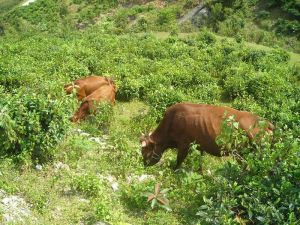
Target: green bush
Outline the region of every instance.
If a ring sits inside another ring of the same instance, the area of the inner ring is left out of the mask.
[[[157,22],[160,25],[162,25],[170,23],[171,21],[175,19],[175,15],[173,14],[173,10],[169,9],[165,9],[167,10],[163,10],[159,12]]]
[[[21,91],[14,94],[7,95],[2,91],[0,104],[1,111],[0,128],[2,132],[0,136],[1,142],[1,156],[22,155],[27,154],[33,158],[41,162],[51,159],[55,152],[53,152],[56,145],[64,135],[68,128],[68,114],[64,107],[67,101],[53,99],[50,95],[48,96],[38,95],[34,93],[28,93]]]
[[[257,18],[260,19],[266,19],[270,16],[270,12],[263,10],[259,11],[257,14]]]
[[[152,191],[155,183],[154,181],[143,181],[145,182],[138,183],[134,183],[130,185],[126,186],[123,187],[121,191],[121,195],[127,206],[133,209],[146,209],[151,207],[147,201],[147,197],[145,197],[145,193],[150,192]]]
[[[223,224],[227,223],[231,224],[234,220],[245,221],[251,221],[256,224],[286,223],[291,224],[297,224],[299,221],[299,215],[300,199],[298,193],[300,187],[295,180],[299,179],[299,148],[300,140],[292,135],[291,130],[277,130],[272,145],[268,142],[263,141],[258,145],[245,145],[242,138],[236,135],[235,146],[242,144],[244,147],[243,151],[249,152],[243,155],[243,162],[246,166],[239,164],[228,162],[219,172],[222,177],[213,180],[213,186],[217,185],[219,188],[219,192],[215,193],[211,189],[205,196],[197,214],[201,217],[199,220],[205,222]]]
[[[97,124],[97,128],[102,130],[106,130],[108,129],[110,124],[114,117],[113,105],[110,105],[112,104],[106,102],[102,102],[97,106],[95,118],[96,121],[94,122]]]
[[[109,221],[111,218],[112,211],[111,213],[112,208],[110,208],[110,205],[111,203],[108,198],[101,196],[101,198],[98,198],[94,200],[95,215],[95,219],[98,220],[102,220]]]
[[[279,33],[287,34],[292,35],[297,34],[295,35],[299,35],[300,33],[300,25],[299,21],[295,20],[292,21],[283,19],[278,19],[275,25],[274,26],[276,27],[276,31]]]
[[[104,184],[100,181],[100,178],[92,174],[85,174],[81,175],[76,175],[72,178],[72,182],[71,185],[72,189],[81,193],[89,197],[94,197],[101,196],[104,192],[105,188]]]
[[[72,189],[90,198],[92,198],[91,201],[92,207],[93,205],[94,214],[92,219],[96,221],[98,220],[102,220],[109,221],[111,217],[112,212],[111,211],[111,201],[109,197],[108,198],[107,188],[100,179],[100,178],[96,176],[93,174],[84,174],[82,175],[76,175],[72,177],[71,185]]]
[[[186,98],[181,92],[165,87],[159,87],[159,89],[149,93],[146,98],[147,102],[149,103],[151,107],[156,113],[158,117],[162,117],[163,113],[167,107],[179,102],[183,102]]]

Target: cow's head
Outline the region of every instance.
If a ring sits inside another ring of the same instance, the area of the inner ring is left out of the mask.
[[[141,149],[144,165],[147,166],[151,166],[157,163],[160,159],[162,155],[162,154],[159,150],[157,145],[151,138],[150,134],[147,136],[143,135],[140,137],[140,142],[142,150]]]

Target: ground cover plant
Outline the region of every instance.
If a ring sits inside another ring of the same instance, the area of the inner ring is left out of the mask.
[[[256,48],[238,39],[221,38],[208,31],[202,31],[188,35],[180,35],[172,27],[176,17],[168,15],[196,5],[192,0],[185,6],[180,0],[176,8],[160,10],[156,5],[136,5],[140,1],[91,1],[89,5],[82,1],[65,1],[39,0],[35,3],[12,12],[3,23],[5,34],[0,37],[0,158],[0,198],[19,195],[30,207],[30,215],[11,222],[17,224],[94,224],[102,220],[112,224],[298,224],[300,220],[300,161],[299,157],[300,107],[299,63],[291,61],[289,53],[280,48]],[[165,153],[160,164],[147,168],[143,167],[139,143],[140,133],[147,133],[155,128],[167,107],[181,101],[226,105],[242,110],[251,111],[273,122],[276,128],[272,142],[265,140],[252,143],[244,143],[245,137],[234,127],[229,127],[219,139],[220,144],[231,145],[232,151],[243,145],[243,158],[237,160],[235,153],[229,157],[218,158],[207,155],[201,157],[195,146],[191,146],[190,152],[180,171],[174,172],[175,154],[172,150]],[[64,93],[63,86],[73,80],[91,74],[112,76],[118,87],[116,106],[99,105],[97,116],[90,115],[83,123],[73,124],[69,121],[79,104],[72,95],[68,96]],[[139,12],[153,17],[161,23],[154,31],[164,29],[173,29],[164,39],[151,30],[151,24],[135,28],[139,33],[132,32],[122,25],[126,17],[139,17]],[[0,220],[5,222],[9,213],[5,204],[0,202]],[[100,13],[102,19],[90,21],[87,27],[78,30],[76,23],[94,19]],[[154,191],[151,201],[162,197],[165,204],[147,202],[147,198]],[[81,7],[81,14],[71,13],[74,6]],[[111,13],[114,8],[117,17],[113,19],[104,13]],[[197,173],[201,162],[204,174]],[[167,197],[159,191],[158,187],[167,192]],[[47,13],[40,6],[44,4],[48,7]]]

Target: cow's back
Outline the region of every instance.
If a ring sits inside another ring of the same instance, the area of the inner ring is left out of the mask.
[[[72,93],[74,88],[76,89],[76,93],[78,100],[81,100],[87,96],[91,94],[96,90],[101,87],[101,86],[106,85],[111,83],[111,79],[105,77],[92,75],[92,76],[87,77],[76,80],[72,83],[65,85],[64,88],[67,94],[71,94]]]
[[[115,101],[115,91],[116,93],[114,86],[110,84],[105,84],[96,90],[91,94],[85,98],[84,97],[84,101],[94,101],[99,102],[103,100],[107,100],[109,102],[114,103]]]
[[[85,78],[77,80],[73,83],[78,86],[79,86],[79,88],[77,92],[78,97],[82,99],[83,98],[91,94],[99,88],[104,85],[106,85],[109,83],[106,77],[96,76],[90,76]]]

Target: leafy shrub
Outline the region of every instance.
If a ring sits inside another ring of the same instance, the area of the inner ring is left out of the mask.
[[[124,186],[121,191],[122,198],[125,200],[128,207],[138,209],[147,209],[149,206],[148,202],[147,204],[147,199],[144,195],[144,193],[152,191],[155,184],[155,182],[151,180],[150,181],[146,181],[139,183],[134,183],[128,186]]]
[[[280,0],[278,1],[272,0],[268,2],[269,6],[279,6],[284,10],[289,13],[293,16],[299,17],[300,15],[299,2],[296,0]]]
[[[198,1],[194,0],[186,0],[184,5],[185,6],[183,7],[188,9],[193,7],[198,4]]]
[[[100,181],[99,177],[96,176],[92,174],[84,174],[80,175],[76,175],[72,177],[71,185],[72,189],[81,193],[88,197],[92,198],[92,199],[91,203],[94,209],[94,220],[109,220],[111,216],[111,201],[107,194],[107,189],[105,185]]]
[[[186,98],[183,94],[176,90],[164,87],[160,87],[160,88],[153,92],[148,94],[146,98],[148,103],[149,103],[152,108],[156,113],[158,117],[161,117],[166,108],[174,104],[179,102],[183,102]]]
[[[142,17],[138,19],[137,22],[137,31],[140,31],[145,32],[148,28],[148,23],[149,23],[147,19],[144,17]]]
[[[130,100],[136,98],[142,97],[141,92],[143,84],[138,80],[136,79],[127,79],[122,82],[122,85],[118,91],[118,98],[122,100]]]
[[[259,11],[257,14],[257,18],[260,19],[266,19],[270,16],[270,12],[263,10]]]
[[[296,20],[292,21],[283,19],[278,19],[275,25],[274,26],[276,27],[276,31],[279,33],[287,34],[291,35],[295,34],[299,35],[300,31],[300,23]]]
[[[77,175],[72,178],[72,184],[71,182],[72,189],[80,192],[84,194],[89,197],[95,197],[100,196],[104,193],[105,187],[102,183],[98,177],[92,174],[85,174],[81,175]]]
[[[157,23],[160,25],[168,24],[169,23],[173,20],[175,19],[175,15],[173,14],[173,10],[169,9],[164,9],[166,10],[161,10],[158,15]]]
[[[234,143],[239,145],[242,144],[248,153],[243,155],[243,161],[247,166],[243,167],[239,164],[228,163],[219,171],[221,176],[214,180],[215,184],[211,186],[217,185],[222,191],[222,195],[209,191],[208,195],[203,198],[203,203],[199,208],[198,215],[202,217],[201,221],[220,223],[231,223],[235,220],[244,221],[251,221],[256,224],[283,223],[295,223],[299,222],[299,214],[300,200],[298,194],[299,186],[295,181],[299,175],[298,167],[300,162],[297,156],[299,153],[299,139],[295,138],[289,130],[285,130],[284,139],[282,139],[283,131],[279,129],[276,133],[272,144],[268,141],[264,140],[258,145],[245,145],[243,140],[238,137]]]
[[[102,220],[109,221],[111,218],[111,211],[112,209],[110,207],[111,201],[110,203],[109,199],[102,196],[100,197],[102,198],[98,198],[94,200],[95,215],[95,219],[98,220]]]
[[[155,21],[156,26],[156,30],[160,31],[161,29],[162,31],[164,30],[172,28],[175,26],[176,26],[176,19],[179,18],[180,14],[180,10],[178,7],[174,6],[170,7],[167,7],[162,9],[157,12],[157,15]]]
[[[60,140],[64,135],[68,127],[68,123],[67,112],[65,111],[63,106],[68,103],[66,101],[53,99],[49,96],[38,95],[34,93],[26,93],[22,91],[12,95],[1,93],[1,121],[0,126],[2,131],[0,136],[1,140],[1,155],[4,156],[10,155],[29,154],[32,158],[42,162],[50,159],[54,155],[53,148]]]
[[[204,32],[200,32],[197,36],[195,40],[202,44],[205,43],[207,45],[212,45],[216,43],[216,38],[214,34],[210,32],[206,31],[202,31]]]
[[[243,96],[247,94],[248,83],[251,78],[252,76],[253,78],[253,73],[250,68],[249,65],[243,64],[242,63],[239,67],[233,68],[228,71],[228,74],[225,79],[224,84],[223,92],[226,98],[233,99],[239,96]]]
[[[237,0],[227,1],[208,1],[207,6],[210,12],[210,15],[207,21],[207,26],[219,34],[234,37],[238,32],[246,41],[260,43],[273,47],[275,44],[292,50],[298,52],[299,48],[295,45],[291,46],[287,46],[285,42],[290,38],[299,36],[299,3],[296,3],[296,0],[288,1],[268,1],[265,5],[260,4],[260,1],[253,1]],[[281,15],[284,17],[277,20],[270,16],[270,13],[274,13],[276,8],[276,14]],[[264,9],[257,12],[257,9],[262,9]]]
[[[102,129],[107,130],[109,126],[110,123],[113,119],[114,114],[113,107],[110,103],[104,102],[102,102],[97,106],[95,119],[97,124],[98,129]]]
[[[255,50],[251,49],[251,51],[249,48],[248,52],[247,50],[243,56],[243,61],[244,61],[248,63],[254,64],[254,65],[258,63],[266,54],[267,53],[263,50]]]

